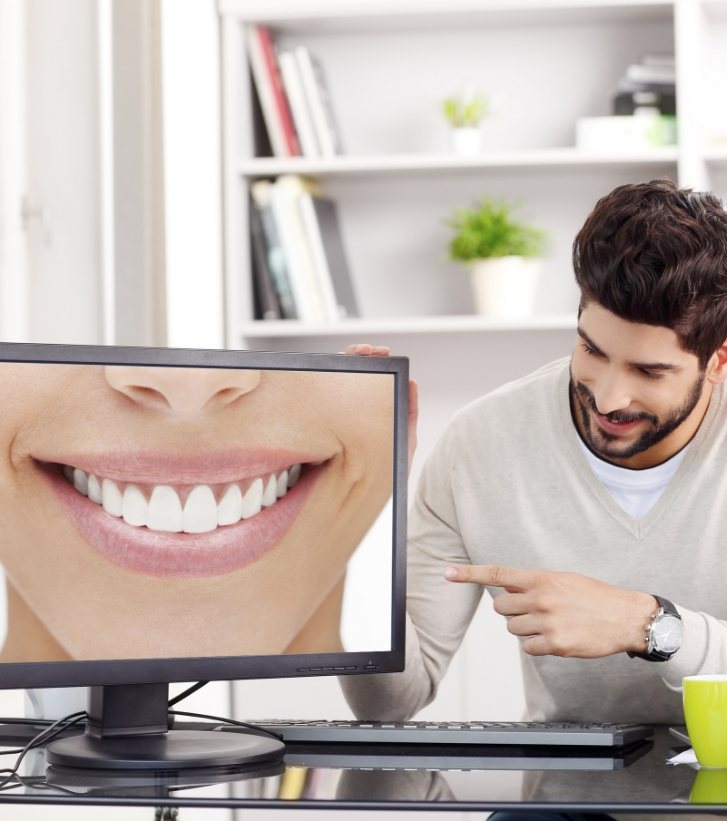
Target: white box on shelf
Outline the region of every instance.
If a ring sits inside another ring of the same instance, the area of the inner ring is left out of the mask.
[[[602,151],[632,151],[676,144],[676,122],[674,117],[656,115],[617,115],[598,117],[583,117],[576,120],[576,147],[583,150]]]

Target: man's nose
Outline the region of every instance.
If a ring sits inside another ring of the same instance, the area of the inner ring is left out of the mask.
[[[597,384],[592,386],[593,393],[597,409],[600,414],[606,415],[615,411],[624,410],[631,406],[632,398],[627,380],[616,374],[609,374],[600,379]]]
[[[175,413],[186,416],[195,415],[203,411],[221,409],[257,388],[262,377],[259,370],[231,369],[105,366],[105,377],[111,387],[144,409]]]

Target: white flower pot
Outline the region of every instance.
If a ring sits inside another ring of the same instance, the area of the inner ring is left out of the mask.
[[[482,144],[482,134],[479,127],[462,127],[453,129],[452,134],[452,141],[453,149],[456,154],[467,156],[475,155],[480,153]]]
[[[507,256],[478,260],[470,265],[470,275],[476,311],[481,315],[493,318],[523,318],[533,314],[536,290],[542,265],[541,259],[516,256]]]

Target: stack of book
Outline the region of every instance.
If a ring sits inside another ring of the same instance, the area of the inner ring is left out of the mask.
[[[641,150],[676,144],[676,116],[675,63],[673,55],[645,55],[640,62],[628,66],[625,73],[619,81],[613,99],[613,114],[609,116],[580,118],[576,123],[576,146],[582,149],[604,151],[631,150]]]
[[[268,26],[251,26],[248,30],[247,42],[254,87],[258,98],[263,119],[274,157],[327,157],[342,153],[340,134],[335,120],[323,69],[320,63],[305,46],[300,45],[287,50],[279,50]]]
[[[310,323],[331,323],[346,317],[358,316],[358,306],[348,266],[335,203],[324,195],[314,181],[295,175],[282,175],[274,181],[258,180],[251,185],[250,222],[256,319],[295,319]]]
[[[624,76],[619,80],[613,102],[613,115],[639,115],[648,114],[672,116],[676,115],[676,72],[674,55],[646,55],[637,63],[628,66]]]

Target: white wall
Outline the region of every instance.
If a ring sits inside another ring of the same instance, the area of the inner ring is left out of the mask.
[[[220,111],[218,20],[214,0],[177,1],[162,0],[162,81],[164,104],[164,138],[166,241],[167,345],[174,347],[222,347],[224,338],[223,320]]]
[[[36,219],[31,222],[28,232],[29,337],[34,341],[98,343],[102,340],[100,264],[100,197],[97,84],[97,29],[95,0],[28,0],[26,5],[26,120],[27,196],[31,208],[47,210],[46,226]]]

